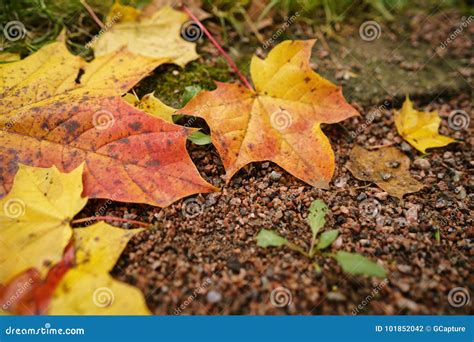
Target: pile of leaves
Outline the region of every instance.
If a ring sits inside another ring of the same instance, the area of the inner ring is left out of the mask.
[[[91,197],[163,207],[192,194],[220,191],[200,176],[186,150],[187,138],[199,144],[213,143],[223,161],[227,183],[243,167],[254,162],[273,161],[295,177],[315,187],[327,188],[334,172],[335,158],[329,140],[321,130],[321,124],[332,124],[360,114],[344,100],[341,89],[313,71],[308,63],[315,40],[281,42],[263,59],[253,57],[250,70],[253,83],[218,83],[214,91],[198,91],[182,109],[168,107],[151,93],[140,99],[128,91],[162,63],[172,63],[182,66],[198,57],[195,44],[180,37],[182,25],[189,20],[186,14],[168,7],[152,12],[144,12],[116,3],[107,18],[115,23],[106,26],[88,45],[94,50],[95,58],[89,62],[67,51],[64,40],[47,45],[25,59],[0,65],[0,161],[0,245],[0,298],[4,301],[12,296],[18,284],[27,280],[34,280],[20,298],[7,306],[10,313],[75,314],[149,314],[145,299],[138,289],[113,279],[109,274],[129,240],[143,229],[125,230],[100,222],[90,226],[72,229],[71,225],[84,222],[73,219]],[[400,198],[406,193],[418,191],[423,186],[408,176],[409,159],[394,148],[368,152],[357,146],[351,154],[351,170],[355,177],[374,182],[392,195]],[[454,140],[438,135],[439,118],[437,113],[416,112],[408,98],[396,118],[397,129],[406,140],[423,153],[427,148],[443,146]],[[324,216],[328,209],[322,201],[315,201],[310,209],[309,221],[313,235],[309,250],[305,251],[272,231],[262,230],[257,237],[258,245],[264,247],[285,245],[311,259],[331,245],[338,235],[337,228],[319,234],[325,222]],[[384,268],[360,255],[340,251],[327,254],[334,257],[346,272],[385,278]],[[175,124],[183,114],[204,119],[210,128],[210,137],[195,129]]]

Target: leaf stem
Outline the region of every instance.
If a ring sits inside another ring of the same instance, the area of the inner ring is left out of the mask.
[[[101,29],[105,29],[105,25],[102,22],[97,16],[93,10],[86,1],[87,0],[80,0],[81,3],[85,8],[92,18],[101,28]]]
[[[309,256],[312,257],[314,256],[315,252],[314,247],[316,239],[316,234],[313,234],[310,246],[308,253]]]
[[[124,222],[144,227],[148,228],[152,226],[151,224],[146,223],[139,221],[128,219],[111,216],[93,216],[89,217],[78,219],[71,221],[71,224],[77,224],[86,222],[91,221],[100,221],[98,220]]]
[[[311,258],[311,256],[300,247],[295,244],[288,242],[287,245],[289,248],[295,251],[300,253],[305,256],[309,258]]]
[[[204,26],[198,18],[191,12],[189,8],[183,5],[183,9],[192,19],[206,35],[226,60],[228,64],[232,69],[238,76],[245,86],[252,91],[255,91],[250,83],[243,75],[238,68],[236,64],[228,54],[224,50],[218,42]]]

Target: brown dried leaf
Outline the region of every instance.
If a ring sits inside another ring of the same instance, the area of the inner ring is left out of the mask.
[[[392,196],[396,197],[401,199],[405,194],[416,192],[422,189],[424,185],[411,177],[409,173],[409,158],[397,149],[393,147],[387,147],[374,151],[369,151],[359,146],[355,146],[350,154],[350,160],[347,167],[356,178],[361,180],[374,182],[381,188]]]

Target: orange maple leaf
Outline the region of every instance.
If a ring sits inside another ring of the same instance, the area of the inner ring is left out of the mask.
[[[155,68],[169,59],[164,58],[160,60],[137,56],[123,49],[86,63],[79,57],[71,55],[62,43],[54,43],[21,61],[0,65],[0,162],[0,198],[10,190],[19,163],[40,167],[57,166],[61,172],[70,172],[84,161],[84,195],[93,198],[108,198],[119,201],[145,203],[161,206],[166,206],[178,199],[196,193],[213,191],[216,189],[202,179],[187,153],[185,145],[187,136],[192,130],[166,122],[135,108],[121,99],[120,95],[124,93]]]
[[[336,86],[313,71],[308,63],[315,40],[306,41],[284,41],[274,48],[263,61],[254,55],[251,64],[251,75],[257,91],[249,90],[238,84],[217,83],[217,90],[198,93],[179,113],[194,115],[205,119],[211,130],[212,141],[219,153],[226,169],[227,183],[237,171],[248,163],[269,160],[279,165],[293,175],[313,186],[326,187],[332,176],[335,168],[334,155],[329,141],[320,128],[321,123],[336,123],[359,113],[345,101],[341,88]]]

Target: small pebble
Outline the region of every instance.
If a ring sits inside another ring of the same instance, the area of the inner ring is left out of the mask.
[[[381,178],[385,181],[389,180],[392,176],[390,173],[386,173],[385,172],[381,173]]]
[[[278,210],[275,214],[275,218],[277,219],[281,219],[283,217],[283,213],[282,210]]]
[[[456,197],[461,200],[465,199],[467,194],[465,188],[463,186],[459,186],[455,188]]]
[[[349,209],[347,207],[343,206],[342,205],[339,209],[341,213],[346,214],[346,215],[349,214]]]
[[[400,145],[402,151],[407,152],[411,151],[411,147],[408,143],[404,142],[402,142],[401,147]]]
[[[345,301],[346,299],[346,298],[343,293],[337,292],[329,292],[327,295],[327,299],[331,301]]]
[[[418,169],[422,170],[426,170],[430,169],[431,166],[429,161],[426,159],[421,158],[418,158],[414,161],[413,165]]]
[[[214,290],[212,290],[207,293],[207,301],[211,303],[217,303],[221,301],[222,297],[222,295],[218,292]]]
[[[405,216],[408,222],[411,223],[416,223],[418,219],[418,209],[416,206],[412,206],[406,211]]]
[[[230,201],[230,205],[237,206],[241,204],[241,199],[236,197],[232,198]]]
[[[269,176],[271,180],[276,181],[278,181],[282,176],[282,174],[278,172],[274,171],[272,171]]]

